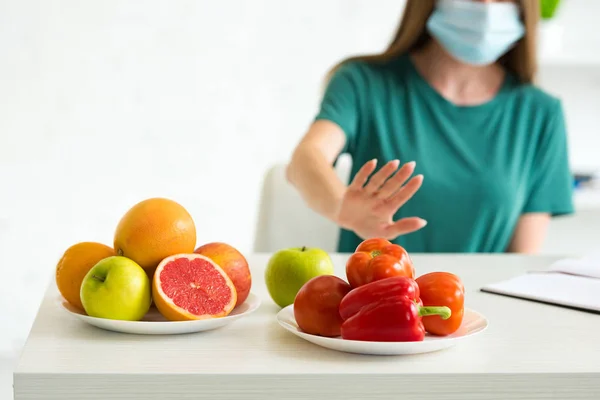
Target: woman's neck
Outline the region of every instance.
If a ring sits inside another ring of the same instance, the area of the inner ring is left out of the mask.
[[[429,84],[445,98],[454,104],[467,106],[485,103],[495,97],[502,85],[505,77],[505,71],[498,63],[485,66],[474,66],[462,63],[450,56],[437,41],[431,40],[421,49],[411,54],[413,62],[419,72]]]

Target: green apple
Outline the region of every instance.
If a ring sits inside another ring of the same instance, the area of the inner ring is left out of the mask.
[[[94,317],[119,320],[138,321],[148,312],[151,304],[151,285],[147,274],[140,265],[128,258],[120,256],[111,256],[100,261],[87,273],[83,280],[80,291],[80,297],[85,310],[88,315]]]
[[[273,254],[268,263],[265,270],[265,282],[269,293],[274,302],[279,306],[283,308],[293,303],[296,295],[303,285],[311,279],[317,276],[334,274],[334,267],[331,259],[328,253],[321,249],[301,247],[302,248],[295,248],[283,249]]]

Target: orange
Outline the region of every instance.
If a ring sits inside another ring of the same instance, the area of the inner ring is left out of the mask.
[[[83,310],[83,306],[80,299],[80,290],[82,282],[87,272],[101,260],[108,257],[115,255],[115,251],[110,247],[100,243],[94,242],[82,242],[69,247],[65,252],[57,264],[55,274],[56,283],[59,291],[64,299],[71,304],[79,309]]]
[[[157,265],[167,257],[181,253],[193,253],[196,243],[196,230],[194,222],[191,216],[183,206],[173,200],[162,198],[151,198],[134,205],[121,219],[116,229],[114,239],[114,247],[117,254],[131,259],[140,265],[148,274],[151,280]]]

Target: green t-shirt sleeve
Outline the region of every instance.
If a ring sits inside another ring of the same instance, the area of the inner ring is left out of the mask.
[[[350,154],[354,153],[359,121],[359,90],[356,71],[353,64],[343,64],[333,75],[328,83],[320,105],[319,111],[314,120],[328,120],[338,125],[342,130],[346,137],[345,147],[341,152]]]
[[[527,201],[523,210],[524,213],[539,212],[549,213],[554,216],[568,214],[574,212],[572,199],[573,189],[573,181],[569,165],[566,129],[562,104],[558,100],[551,113],[545,128],[540,137],[529,180]]]

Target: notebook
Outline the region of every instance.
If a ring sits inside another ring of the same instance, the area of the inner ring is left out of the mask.
[[[564,259],[556,262],[543,271],[534,271],[503,281],[482,286],[481,291],[530,300],[560,306],[600,313],[600,253],[579,259]]]

